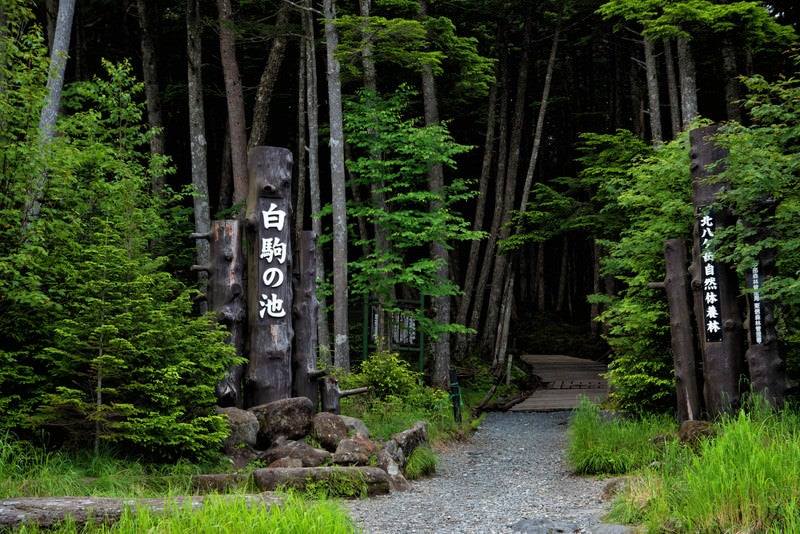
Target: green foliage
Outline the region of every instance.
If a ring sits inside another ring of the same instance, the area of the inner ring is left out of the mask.
[[[797,185],[800,177],[800,157],[798,159],[800,106],[800,82],[795,76],[770,83],[758,75],[744,81],[751,92],[746,103],[754,123],[749,126],[733,124],[724,127],[717,141],[728,149],[727,165],[718,176],[730,184],[720,201],[742,223],[717,234],[717,242],[720,255],[737,267],[742,275],[763,255],[775,254],[776,260],[773,278],[764,281],[760,289],[762,298],[771,299],[779,305],[776,311],[781,338],[790,349],[792,369],[797,369],[797,348],[800,341],[798,315],[800,308],[800,284],[796,275],[800,268],[800,231],[796,222],[800,212],[800,190]],[[800,64],[800,56],[795,56],[795,62]]]
[[[645,467],[660,457],[661,451],[653,441],[657,436],[676,431],[674,422],[665,416],[650,416],[640,419],[627,419],[619,417],[604,417],[598,406],[584,398],[573,414],[568,431],[567,460],[576,473],[592,475],[606,474],[611,475],[628,473]]]
[[[743,410],[719,423],[716,437],[701,442],[697,450],[675,444],[665,449],[663,459],[641,474],[618,499],[609,520],[624,520],[645,525],[650,532],[759,532],[772,533],[796,531],[800,495],[794,482],[800,474],[800,446],[796,437],[800,431],[800,417],[792,410],[774,412],[764,409]]]
[[[177,534],[192,534],[210,532],[246,532],[296,534],[355,534],[358,530],[343,507],[335,501],[321,500],[310,501],[294,494],[282,495],[282,504],[278,506],[264,506],[253,502],[253,498],[245,496],[206,496],[202,508],[195,509],[189,500],[182,505],[175,503],[167,508],[166,513],[156,513],[145,508],[124,510],[120,519],[112,525],[102,524],[90,524],[78,527],[71,519],[50,529],[28,526],[15,531],[20,534],[37,534],[46,532],[52,534],[138,534],[144,532],[155,532]]]
[[[317,481],[308,480],[305,485],[303,493],[307,497],[313,499],[342,498],[367,498],[368,487],[365,476],[362,472],[354,470],[335,469],[330,472],[329,476]]]
[[[374,236],[356,239],[355,244],[365,247],[367,252],[348,264],[350,293],[379,296],[388,312],[395,308],[391,297],[399,286],[406,286],[415,294],[433,297],[457,294],[460,290],[453,281],[439,277],[440,261],[428,258],[427,247],[432,243],[441,243],[449,247],[454,242],[481,238],[484,234],[470,230],[468,222],[455,211],[455,206],[473,196],[464,180],[456,179],[439,191],[430,191],[428,184],[428,171],[436,165],[454,168],[456,156],[471,149],[455,142],[444,125],[420,126],[417,118],[406,118],[411,91],[405,86],[387,98],[362,92],[357,101],[349,101],[346,107],[345,131],[348,142],[355,148],[358,156],[347,164],[354,177],[353,184],[367,188],[375,195],[382,195],[385,205],[381,206],[368,201],[350,204],[348,211],[352,216],[362,218],[386,235],[386,246],[379,246]],[[422,313],[416,313],[415,317],[425,334],[436,336],[440,332],[461,331],[463,326],[435,324]]]
[[[67,87],[64,96],[65,115],[58,125],[59,135],[45,147],[40,146],[34,120],[36,108],[3,92],[0,120],[32,122],[33,126],[14,121],[0,136],[3,171],[1,186],[0,309],[9,320],[0,324],[0,386],[2,390],[0,427],[30,432],[47,428],[55,442],[81,446],[92,443],[98,453],[101,443],[117,443],[129,454],[147,454],[151,460],[172,460],[184,456],[200,458],[215,454],[226,431],[225,421],[215,412],[213,386],[235,359],[224,332],[215,328],[209,317],[196,317],[192,310],[193,292],[165,269],[176,253],[173,248],[189,231],[175,207],[182,197],[166,188],[154,196],[151,185],[171,171],[164,157],[152,157],[146,147],[151,133],[143,123],[142,85],[133,79],[130,63],[104,63],[107,76]],[[17,33],[16,61],[29,56],[28,64],[6,63],[3,82],[18,83],[20,94],[32,95],[36,92],[29,86],[45,78],[34,76],[43,47],[36,39],[21,40]],[[39,217],[23,227],[22,217],[31,177],[45,174],[48,180]]]
[[[410,365],[395,353],[383,351],[371,355],[361,364],[360,371],[341,378],[342,387],[349,388],[367,386],[370,390],[368,394],[342,398],[342,412],[362,419],[375,437],[389,438],[393,434],[409,428],[416,422],[421,420],[429,422],[428,431],[431,439],[451,433],[458,434],[464,430],[453,420],[452,409],[448,393],[438,388],[426,386],[422,383],[419,373],[412,370]]]
[[[351,378],[356,385],[369,387],[372,395],[379,399],[384,400],[391,396],[406,397],[421,386],[419,373],[415,372],[407,361],[401,359],[397,353],[386,351],[382,351],[371,354],[360,366],[360,372]]]
[[[438,459],[436,455],[429,446],[423,446],[415,449],[407,460],[404,469],[405,477],[410,480],[415,480],[435,473],[438,463]]]

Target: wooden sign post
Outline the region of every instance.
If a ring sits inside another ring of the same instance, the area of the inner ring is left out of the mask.
[[[197,239],[208,239],[210,243],[210,265],[194,265],[193,270],[205,270],[209,275],[209,283],[207,295],[209,307],[215,314],[217,321],[225,326],[230,334],[229,343],[235,347],[237,356],[245,355],[246,313],[243,277],[244,265],[244,257],[241,249],[242,239],[240,222],[236,220],[219,220],[214,222],[211,231],[207,234],[192,234],[191,237]],[[236,365],[230,369],[228,373],[216,387],[216,393],[219,405],[243,407],[242,385],[244,365]]]
[[[247,231],[248,287],[247,291],[249,334],[249,363],[245,378],[246,406],[252,406],[292,397],[292,365],[291,361],[293,333],[292,314],[291,178],[292,156],[288,149],[272,147],[255,147],[248,153],[249,189],[245,221]]]
[[[729,266],[717,260],[713,241],[717,231],[728,223],[726,213],[721,210],[713,210],[712,205],[724,186],[710,179],[720,170],[710,167],[726,156],[725,152],[713,144],[711,137],[717,132],[717,125],[697,129],[690,131],[691,155],[691,166],[695,212],[694,243],[691,269],[695,311],[702,354],[704,383],[703,390],[707,412],[712,416],[729,412],[739,403],[740,397],[739,387],[743,364],[743,332],[741,315],[737,300],[739,289],[736,274]]]

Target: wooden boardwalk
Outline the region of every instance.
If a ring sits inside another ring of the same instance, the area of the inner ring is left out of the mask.
[[[541,379],[542,385],[527,399],[512,407],[510,411],[525,412],[541,412],[571,410],[577,406],[582,396],[598,402],[604,400],[608,393],[607,381],[600,375],[607,371],[607,365],[590,360],[562,355],[524,355],[520,357],[532,367],[532,373]]]

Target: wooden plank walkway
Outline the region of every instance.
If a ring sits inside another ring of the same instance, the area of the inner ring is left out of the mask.
[[[522,355],[521,358],[532,367],[533,374],[540,377],[542,384],[530,397],[511,408],[511,411],[524,412],[541,412],[571,410],[577,406],[582,395],[596,402],[604,400],[608,393],[607,381],[600,375],[607,371],[607,365],[590,360],[563,355]]]

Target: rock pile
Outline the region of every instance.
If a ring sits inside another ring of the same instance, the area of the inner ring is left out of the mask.
[[[367,427],[359,419],[326,412],[315,413],[313,403],[306,396],[279,400],[244,410],[233,407],[218,408],[218,412],[227,416],[230,432],[224,444],[225,454],[232,459],[235,467],[240,469],[252,463],[267,466],[253,471],[252,479],[238,474],[214,475],[201,475],[194,478],[198,490],[222,490],[251,480],[259,490],[268,491],[281,487],[303,489],[306,484],[346,473],[358,474],[367,484],[368,493],[372,495],[387,493],[391,490],[404,490],[410,487],[403,474],[406,461],[416,448],[428,442],[427,425],[423,422],[416,422],[411,428],[396,434],[386,441],[372,441]]]

